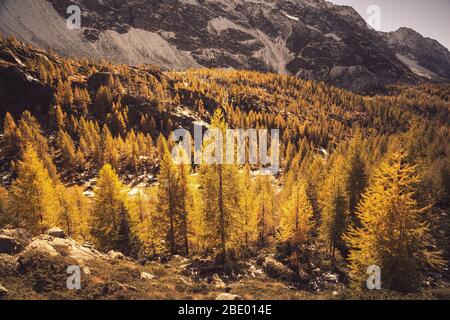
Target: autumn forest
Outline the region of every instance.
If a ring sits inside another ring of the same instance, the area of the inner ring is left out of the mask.
[[[152,65],[131,66],[60,57],[54,53],[28,46],[13,38],[2,38],[0,42],[2,68],[16,68],[49,94],[48,103],[23,105],[21,100],[2,102],[0,112],[3,119],[0,146],[0,229],[25,229],[33,238],[53,227],[61,228],[67,236],[80,243],[90,243],[100,252],[118,252],[133,260],[166,261],[175,256],[187,258],[206,257],[225,274],[236,273],[243,261],[267,254],[290,271],[288,282],[299,286],[311,272],[310,264],[337,273],[352,297],[367,295],[368,266],[379,266],[382,273],[382,290],[396,295],[417,294],[448,281],[450,204],[450,85],[431,83],[390,85],[374,95],[364,96],[319,82],[302,80],[291,76],[230,69],[199,69],[183,71],[163,71]],[[281,168],[278,173],[267,174],[260,165],[206,164],[198,165],[176,164],[172,157],[172,132],[180,127],[192,130],[195,123],[225,132],[230,129],[280,129]]]

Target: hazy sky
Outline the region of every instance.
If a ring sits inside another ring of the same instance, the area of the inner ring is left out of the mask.
[[[432,38],[438,41],[445,46],[450,49],[450,0],[329,0],[337,4],[343,4],[353,6],[365,20],[369,15],[366,9],[371,5],[376,5],[380,7],[381,11],[381,27],[383,31],[392,31],[396,30],[400,27],[409,27],[420,33],[424,36]]]

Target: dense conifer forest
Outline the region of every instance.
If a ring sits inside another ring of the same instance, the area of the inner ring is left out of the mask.
[[[14,70],[34,85],[32,90],[49,93],[48,104],[28,99],[18,99],[1,102],[0,115],[3,119],[1,145],[0,229],[24,229],[32,236],[38,236],[53,227],[59,227],[74,241],[92,243],[99,252],[118,252],[137,261],[168,261],[174,256],[200,260],[206,257],[226,275],[238,273],[244,261],[268,254],[289,270],[289,277],[282,280],[300,287],[316,267],[339,274],[340,281],[355,297],[366,292],[367,267],[374,265],[381,267],[383,290],[400,295],[421,292],[434,287],[447,286],[449,277],[450,141],[450,85],[441,83],[395,84],[372,96],[363,96],[318,82],[306,81],[287,75],[228,69],[199,69],[183,71],[161,71],[156,65],[131,66],[60,57],[49,51],[27,46],[13,38],[1,38],[0,43],[0,70]],[[281,168],[278,173],[266,176],[258,165],[207,164],[197,165],[176,164],[173,160],[171,133],[178,128],[192,129],[196,123],[225,132],[230,129],[280,129]]]

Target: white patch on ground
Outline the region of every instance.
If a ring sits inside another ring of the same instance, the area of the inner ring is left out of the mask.
[[[194,125],[205,127],[209,128],[209,124],[202,120],[199,114],[196,112],[190,109],[183,106],[180,106],[175,109],[175,114],[178,116],[182,118],[191,120]]]
[[[99,35],[99,40],[94,43],[87,41],[83,35],[84,29],[78,30],[68,30],[65,19],[59,15],[49,2],[41,0],[1,0],[0,5],[0,32],[6,35],[15,37],[32,45],[45,48],[50,47],[58,53],[69,56],[86,57],[99,60],[105,57],[117,62],[135,65],[145,63],[153,63],[168,68],[180,68],[199,67],[194,59],[187,53],[178,50],[157,34],[143,30],[131,28],[128,33],[120,34],[114,31],[107,31]]]
[[[251,174],[253,177],[260,176],[269,176],[272,178],[270,179],[276,180],[275,175],[279,173],[279,169],[278,171],[270,168],[260,168],[260,169],[252,171],[251,170]]]
[[[329,33],[324,35],[326,37],[332,38],[336,41],[342,41],[342,39],[337,35],[333,33]]]
[[[180,0],[178,1],[182,3],[182,4],[195,6],[199,6],[199,4],[197,0]]]
[[[38,79],[29,74],[25,74],[26,79],[31,82],[40,82]]]
[[[138,195],[138,194],[145,199],[149,198],[148,197],[148,196],[145,192],[145,190],[147,186],[145,183],[142,183],[138,185],[131,188],[130,189],[128,193],[129,196],[132,197],[137,197]]]
[[[283,14],[288,18],[295,21],[299,21],[301,20],[297,17],[287,14],[286,12],[282,11]]]
[[[83,195],[89,198],[93,198],[95,197],[95,193],[92,191],[87,191],[83,192]]]
[[[317,33],[322,33],[322,31],[315,27],[310,25],[306,25],[306,27],[310,29],[319,32]]]
[[[404,64],[413,72],[418,75],[429,79],[439,79],[439,76],[434,73],[431,71],[419,65],[418,65],[417,61],[415,61],[405,56],[400,54],[396,54],[397,58]]]
[[[176,36],[175,32],[160,30],[158,32],[163,38],[167,40],[168,39],[175,39],[176,37]]]

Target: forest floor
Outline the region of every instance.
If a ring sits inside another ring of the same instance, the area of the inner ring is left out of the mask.
[[[29,239],[25,232],[18,230],[0,230],[0,299],[17,300],[25,299],[38,300],[54,299],[59,300],[75,299],[90,300],[225,300],[258,300],[359,299],[450,299],[450,287],[448,281],[441,279],[422,292],[404,296],[383,291],[361,296],[354,295],[336,268],[332,267],[316,267],[312,270],[296,273],[269,253],[262,252],[257,256],[244,259],[237,263],[225,267],[216,263],[212,258],[199,256],[186,258],[177,255],[156,261],[143,260],[136,261],[117,252],[101,253],[88,244],[81,244],[57,233],[47,234]],[[71,275],[67,272],[69,266],[79,266],[81,273],[81,289],[68,289],[67,283]]]

